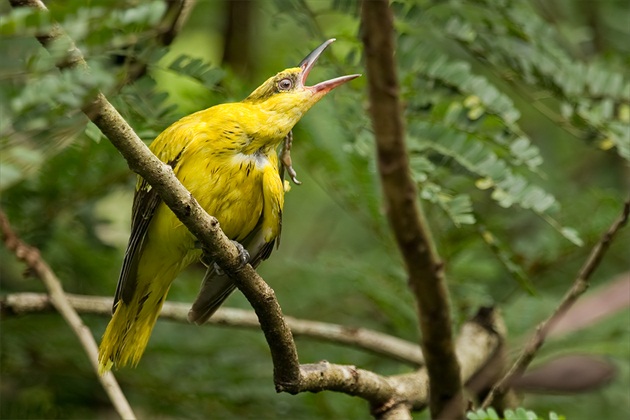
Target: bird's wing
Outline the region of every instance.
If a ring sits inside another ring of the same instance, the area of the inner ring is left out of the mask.
[[[156,210],[162,201],[157,192],[142,178],[138,176],[138,185],[133,198],[130,237],[124,257],[115,294],[112,311],[116,310],[117,303],[121,300],[129,305],[137,285],[137,269],[142,253],[143,244],[151,221]],[[166,162],[175,170],[181,156],[187,146],[185,145],[176,151],[173,147],[165,148],[163,144],[168,144],[166,133],[176,128],[177,122],[154,140],[151,149],[162,161]]]
[[[188,314],[189,321],[199,325],[203,324],[210,318],[229,296],[233,292],[236,287],[231,278],[225,274],[218,271],[216,266],[212,264],[208,268],[205,274],[198,294]],[[262,236],[259,228],[251,242],[257,243],[257,249],[253,247],[246,239],[243,244],[250,254],[249,264],[256,268],[263,260],[267,259],[272,252],[275,240],[265,243],[259,240]]]
[[[284,200],[284,194],[283,185],[277,169],[267,168],[263,177],[263,210],[256,227],[241,244],[246,248],[250,255],[249,263],[255,268],[264,260],[268,258],[273,250],[274,244],[279,238],[282,222],[282,211]],[[210,265],[206,272],[199,292],[188,314],[189,321],[200,325],[206,322],[232,292],[235,288],[233,281],[227,275],[217,272],[215,265]]]
[[[137,268],[141,256],[141,252],[148,228],[156,209],[161,202],[159,195],[145,180],[141,179],[140,184],[134,196],[132,211],[131,232],[130,237],[124,257],[117,287],[115,294],[113,306],[113,311],[115,311],[117,303],[122,299],[125,303],[130,304],[137,285]]]

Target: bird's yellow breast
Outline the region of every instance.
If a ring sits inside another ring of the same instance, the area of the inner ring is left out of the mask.
[[[263,183],[264,171],[272,168],[277,171],[278,161],[276,148],[288,131],[282,125],[274,124],[265,112],[240,104],[223,104],[195,113],[178,121],[165,130],[151,145],[152,151],[163,161],[171,164],[175,173],[184,186],[189,190],[207,212],[217,218],[225,234],[233,240],[242,241],[256,226],[263,211],[264,193]],[[151,229],[154,235],[168,238],[171,242],[190,249],[194,240],[174,214],[162,204],[156,213]]]

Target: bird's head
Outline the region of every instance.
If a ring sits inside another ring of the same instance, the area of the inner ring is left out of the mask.
[[[332,89],[360,76],[360,74],[342,76],[322,82],[312,86],[306,86],[306,79],[321,53],[336,39],[329,39],[313,51],[296,67],[284,70],[270,78],[248,96],[243,102],[248,102],[260,106],[264,111],[283,114],[295,124],[302,116],[308,110]]]

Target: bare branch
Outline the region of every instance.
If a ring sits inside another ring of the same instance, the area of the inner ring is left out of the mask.
[[[111,372],[99,376],[97,359],[98,347],[88,327],[83,324],[82,320],[69,302],[59,281],[50,267],[41,257],[39,250],[24,243],[12,230],[8,219],[2,210],[0,210],[0,229],[4,243],[8,250],[14,253],[16,257],[27,265],[30,271],[38,277],[44,284],[49,292],[50,302],[62,316],[78,338],[85,351],[97,377],[119,415],[124,419],[135,419],[136,417],[114,376]]]
[[[548,332],[548,337],[555,337],[575,332],[589,327],[600,322],[605,318],[630,307],[630,271],[626,271],[617,275],[602,287],[598,288],[597,292],[591,292],[588,297],[583,298],[574,305],[552,326]]]
[[[126,160],[130,168],[144,178],[158,193],[164,202],[199,241],[209,260],[215,261],[232,279],[254,308],[271,351],[274,368],[274,380],[278,391],[282,391],[285,386],[298,383],[300,375],[297,353],[290,329],[284,321],[280,307],[272,290],[249,264],[241,269],[239,253],[235,246],[223,233],[216,218],[208,215],[205,211],[174,175],[171,167],[158,159],[140,139],[124,119],[100,91],[91,103],[84,107],[83,111],[119,151]],[[70,42],[69,50],[73,57],[72,62],[59,68],[74,67],[87,68],[84,58],[78,49]],[[45,48],[52,40],[65,36],[59,25],[54,25],[51,33],[41,35],[38,39]],[[46,7],[38,0],[11,0],[11,4],[15,6],[27,5],[46,11]]]
[[[311,338],[336,344],[340,344],[362,349],[418,367],[423,365],[423,357],[419,348],[416,344],[379,332],[363,328],[356,328],[335,324],[304,320],[287,316],[285,318],[294,336]],[[47,294],[27,293],[16,293],[0,297],[0,308],[4,316],[43,312],[54,310]],[[253,311],[222,307],[208,320],[207,325],[223,326],[260,329],[260,325],[256,316]],[[102,297],[66,294],[68,301],[77,312],[84,314],[95,314],[110,317],[111,313],[111,297]],[[172,302],[166,301],[159,318],[185,323],[189,323],[187,316],[190,307],[190,303]]]
[[[592,250],[573,283],[571,287],[552,314],[545,320],[537,326],[535,332],[528,342],[511,368],[492,389],[482,404],[482,409],[490,406],[495,398],[499,397],[506,392],[514,378],[521,376],[534,358],[537,352],[544,343],[549,331],[567,311],[588,288],[591,276],[598,266],[609,247],[616,233],[627,223],[630,212],[630,198],[624,204],[622,212]]]
[[[363,42],[365,49],[370,101],[370,111],[377,144],[378,162],[388,218],[406,265],[409,285],[416,299],[423,339],[422,345],[429,372],[431,388],[431,413],[434,418],[448,405],[457,408],[455,418],[464,418],[464,403],[459,368],[454,351],[448,294],[445,282],[442,263],[435,250],[435,245],[418,200],[415,184],[411,176],[404,138],[405,133],[394,55],[394,40],[393,17],[387,0],[363,1],[362,8]]]
[[[305,364],[300,366],[301,376],[300,388],[295,391],[300,392],[317,392],[328,390],[342,392],[353,396],[357,396],[377,405],[381,405],[390,400],[395,393],[394,388],[387,378],[367,370],[359,369],[354,366],[332,364],[326,361],[323,361],[316,364]]]

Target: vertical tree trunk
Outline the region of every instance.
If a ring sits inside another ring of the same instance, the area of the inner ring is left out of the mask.
[[[238,75],[242,77],[247,77],[255,72],[254,64],[251,53],[252,37],[254,19],[253,19],[255,3],[250,0],[227,0],[226,5],[226,24],[224,28],[224,48],[222,60],[222,65],[230,68]]]

